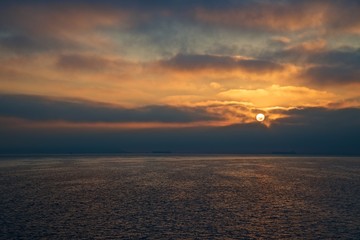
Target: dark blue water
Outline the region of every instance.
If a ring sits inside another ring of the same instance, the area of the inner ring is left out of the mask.
[[[115,239],[274,239],[360,239],[360,158],[326,157],[204,156],[158,156],[132,157],[56,156],[54,157],[0,159],[0,166],[0,234],[0,239]]]

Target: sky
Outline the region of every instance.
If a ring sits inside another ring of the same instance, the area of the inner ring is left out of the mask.
[[[356,0],[237,0],[166,0],[42,1],[1,0],[0,5],[0,153],[111,153],[132,152],[137,153],[160,151],[179,153],[265,153],[294,151],[303,154],[360,154],[360,2]],[[265,121],[257,123],[255,115],[262,112],[266,117]]]

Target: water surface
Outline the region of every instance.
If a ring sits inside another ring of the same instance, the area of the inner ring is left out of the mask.
[[[155,156],[65,156],[6,158],[0,158],[0,222],[2,239],[37,239],[42,238],[61,239],[88,238],[105,239],[123,238],[128,239],[310,239],[319,238],[359,239],[360,234],[360,158],[330,157],[241,156]]]

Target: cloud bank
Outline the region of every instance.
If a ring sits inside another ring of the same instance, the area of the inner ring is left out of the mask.
[[[204,109],[199,107],[195,108],[186,107],[164,106],[147,106],[136,108],[124,108],[117,106],[107,104],[103,104],[91,102],[64,100],[36,96],[16,95],[0,95],[0,100],[2,104],[0,106],[0,116],[5,117],[10,117],[19,118],[27,120],[40,121],[62,121],[87,123],[106,122],[110,123],[123,122],[153,122],[176,123],[182,123],[202,121],[207,121],[222,120],[219,116],[209,113]]]

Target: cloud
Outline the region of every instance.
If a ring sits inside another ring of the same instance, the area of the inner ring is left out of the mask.
[[[0,116],[18,118],[35,121],[62,121],[84,123],[98,122],[109,123],[138,122],[153,122],[176,123],[186,123],[204,121],[217,121],[223,119],[215,114],[207,112],[205,108],[197,107],[193,108],[189,107],[180,107],[160,105],[147,106],[135,108],[124,108],[117,106],[92,102],[77,101],[73,101],[62,99],[56,99],[37,96],[19,95],[6,95],[2,94],[0,98],[1,103],[0,108]]]
[[[216,27],[227,27],[241,29],[283,32],[288,31],[300,31],[310,29],[320,29],[330,32],[339,32],[360,33],[360,24],[357,18],[357,14],[360,9],[360,3],[356,0],[339,1],[335,0],[321,0],[307,1],[303,0],[263,1],[233,1],[229,0],[215,1],[194,0],[190,1],[148,1],[144,0],[122,1],[111,1],[71,1],[71,4],[65,2],[43,1],[26,1],[26,3],[17,1],[10,2],[3,1],[0,21],[2,26],[14,26],[31,31],[44,32],[66,32],[76,30],[82,30],[116,25],[130,27],[161,19],[174,20],[185,23],[200,24]]]
[[[30,4],[30,0],[29,2],[20,4],[13,4],[4,8],[0,11],[1,15],[0,20],[0,28],[13,31],[16,30],[24,33],[44,36],[65,35],[68,33],[76,33],[76,31],[80,31],[91,30],[103,26],[107,26],[120,25],[123,17],[128,15],[124,13],[110,8],[106,6],[78,4],[74,2],[73,4],[52,2],[46,3]]]
[[[16,53],[33,53],[57,50],[64,52],[75,49],[79,50],[83,50],[87,48],[94,49],[101,44],[109,46],[109,41],[108,37],[99,32],[100,29],[119,28],[128,25],[129,14],[119,9],[114,9],[106,5],[92,3],[94,4],[60,2],[51,1],[31,3],[31,1],[24,2],[15,1],[9,4],[0,3],[0,43],[3,47]]]
[[[169,59],[161,61],[160,64],[166,67],[185,71],[208,70],[218,70],[222,71],[237,70],[242,70],[247,72],[251,72],[255,73],[260,72],[268,72],[279,71],[284,68],[280,65],[273,62],[255,59],[247,59],[239,57],[224,56],[208,55],[189,55],[179,54]]]
[[[278,113],[287,114],[287,118],[277,119],[268,129],[264,124],[256,123],[239,124],[223,127],[202,127],[135,129],[110,129],[92,128],[85,131],[81,128],[64,128],[58,129],[50,127],[43,129],[4,128],[0,125],[1,136],[0,141],[0,153],[90,153],[132,152],[141,153],[159,150],[170,151],[174,153],[269,153],[277,151],[294,151],[300,154],[360,154],[360,143],[358,139],[360,132],[360,109],[351,108],[338,110],[333,110],[322,108],[300,108],[302,109],[276,110]]]
[[[297,125],[317,127],[320,129],[326,129],[329,133],[334,132],[341,132],[341,129],[354,129],[352,130],[359,129],[360,125],[359,119],[360,119],[360,108],[349,108],[333,109],[321,107],[304,107],[300,108],[280,109],[270,111],[269,113],[272,114],[274,113],[286,115],[287,117],[276,120],[278,121],[274,124],[281,125]],[[339,130],[333,129],[331,130],[331,127],[337,128]]]
[[[273,85],[267,88],[249,89],[232,89],[225,91],[219,93],[218,95],[221,99],[230,100],[250,102],[259,107],[284,106],[282,107],[291,106],[316,105],[323,105],[328,103],[332,100],[334,96],[330,93],[325,91],[321,91],[305,87],[295,86],[285,86]]]
[[[311,60],[313,57],[331,50],[327,49],[327,42],[323,39],[314,39],[312,40],[305,41],[298,43],[285,45],[282,49],[274,51],[271,50],[264,53],[262,57],[266,59],[270,59],[274,61],[276,60],[282,62],[291,62],[300,65],[309,63],[309,61],[314,62]]]
[[[4,36],[0,36],[0,49],[2,48],[17,54],[40,53],[47,51],[50,51],[64,49],[81,49],[81,46],[77,44],[50,37],[46,37],[38,38],[34,36],[22,34],[8,34]]]
[[[354,0],[344,1],[324,1],[320,0],[310,1],[300,1],[286,0],[284,1],[246,1],[236,4],[224,4],[224,8],[213,9],[209,9],[205,6],[197,8],[195,15],[196,21],[204,22],[213,25],[247,29],[252,30],[273,31],[277,32],[296,31],[315,29],[319,29],[326,32],[341,32],[360,33],[360,25],[357,19],[357,13],[360,9],[360,5],[358,1]]]
[[[291,39],[287,37],[283,36],[273,36],[275,37],[271,37],[269,41],[269,46],[277,47],[281,47],[286,46],[291,43]]]
[[[334,0],[329,3],[327,10],[325,19],[327,28],[334,32],[347,32],[355,34],[360,34],[360,23],[358,20],[358,14],[360,10],[360,2],[356,0],[338,1]]]
[[[308,63],[316,65],[306,69],[302,76],[316,84],[331,84],[340,85],[352,83],[360,83],[360,49],[339,49],[337,50],[323,51],[311,54],[308,57]]]
[[[352,83],[360,83],[360,72],[359,68],[355,68],[350,66],[318,66],[316,67],[311,67],[305,70],[305,72],[301,76],[315,84],[321,84],[342,85]]]
[[[220,86],[222,85],[216,82],[211,82],[209,85],[210,87],[216,90],[221,89],[224,87]]]
[[[360,49],[358,48],[340,48],[338,49],[330,50],[326,50],[313,53],[308,56],[308,59],[309,63],[317,64],[330,65],[336,65],[355,66],[359,66],[360,64]]]
[[[341,101],[335,101],[328,104],[328,107],[332,109],[347,108],[355,107],[353,108],[355,108],[360,106],[360,96],[356,97],[350,98],[339,100]]]
[[[82,55],[76,54],[66,54],[68,55],[63,55],[59,56],[59,57],[56,64],[58,68],[69,70],[81,70],[90,71],[103,70],[109,67],[114,64],[114,62],[105,58],[97,56]]]
[[[291,46],[279,51],[271,52],[262,56],[265,59],[270,59],[271,61],[286,62],[292,62],[294,65],[299,67],[298,78],[302,79],[313,85],[319,86],[323,84],[328,85],[345,85],[353,83],[360,83],[360,48],[345,47],[333,49],[329,49],[326,45],[326,42],[320,39],[303,43],[293,46]]]
[[[298,3],[294,2],[290,3],[286,1],[281,3],[255,2],[256,1],[229,8],[214,10],[209,10],[205,8],[199,8],[196,13],[196,19],[213,25],[233,27],[249,29],[253,28],[261,30],[278,31],[299,30],[306,27],[315,27],[319,24],[318,21],[322,15],[322,11],[319,11],[320,8],[315,3],[312,10],[307,5],[302,2]]]

